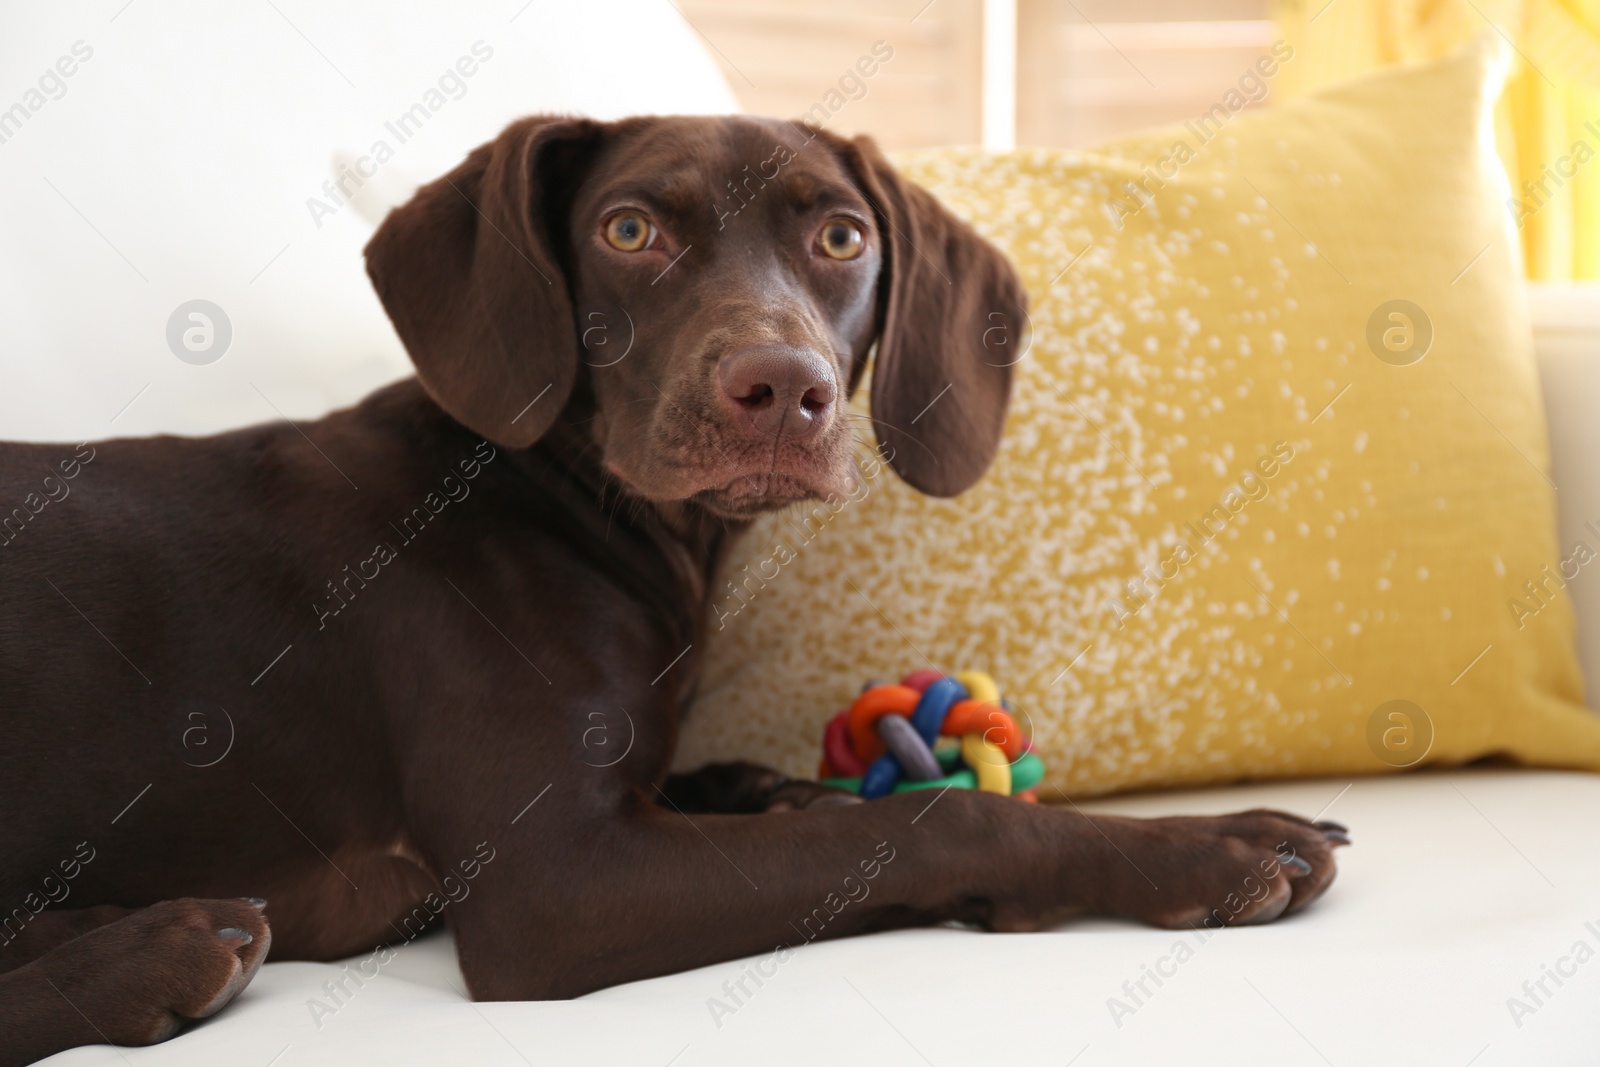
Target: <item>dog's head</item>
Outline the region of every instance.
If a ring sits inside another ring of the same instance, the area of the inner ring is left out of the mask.
[[[842,495],[852,487],[852,426],[845,407],[876,342],[871,408],[876,437],[898,474],[924,493],[953,496],[981,477],[997,449],[1025,310],[1023,289],[1005,259],[925,192],[899,177],[868,138],[849,141],[792,123],[744,118],[642,118],[613,123],[537,117],[518,122],[388,217],[367,248],[368,272],[430,395],[460,423],[506,447],[535,443],[574,398],[582,399],[606,469],[632,492],[657,502],[691,500],[724,517],[745,517],[801,498]]]

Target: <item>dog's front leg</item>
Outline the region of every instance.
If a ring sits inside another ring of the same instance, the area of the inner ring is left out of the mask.
[[[610,815],[560,802],[526,812],[499,840],[492,864],[478,874],[470,895],[450,910],[463,972],[476,999],[535,999],[568,997],[615,984],[827,938],[954,919],[996,930],[1032,930],[1080,913],[1128,916],[1171,927],[1264,922],[1311,902],[1332,880],[1338,833],[1281,812],[1252,812],[1229,816],[1152,820],[1089,816],[978,792],[909,792],[864,804],[757,816],[685,815],[643,798]]]

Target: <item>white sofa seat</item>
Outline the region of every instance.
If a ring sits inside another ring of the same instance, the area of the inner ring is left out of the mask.
[[[759,1064],[1115,1064],[1421,1064],[1593,1064],[1600,1004],[1600,849],[1596,848],[1600,777],[1558,772],[1473,770],[1372,779],[1310,781],[1126,797],[1082,805],[1085,809],[1145,815],[1218,812],[1265,805],[1337,819],[1351,826],[1356,845],[1340,852],[1340,879],[1311,910],[1273,925],[1226,930],[1204,937],[1097,920],[1036,934],[990,935],[945,927],[805,945],[783,964],[747,959],[619,987],[567,1002],[475,1004],[465,1001],[449,935],[431,935],[401,948],[378,976],[334,998],[325,984],[341,981],[341,964],[268,963],[247,991],[219,1017],[153,1049],[78,1049],[46,1061],[53,1065],[306,1067],[310,1065],[583,1064],[647,1067]],[[768,975],[759,987],[747,976],[757,962]],[[727,990],[743,977],[748,996]],[[1594,958],[1574,959],[1579,942]]]

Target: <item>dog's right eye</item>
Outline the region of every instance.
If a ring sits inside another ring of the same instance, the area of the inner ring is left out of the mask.
[[[827,257],[837,260],[851,260],[857,258],[865,247],[864,237],[860,228],[850,218],[834,218],[823,228],[818,238],[818,245]]]
[[[654,230],[646,217],[635,211],[622,211],[611,216],[607,221],[605,228],[605,236],[608,243],[619,251],[632,252],[643,250],[653,244]]]

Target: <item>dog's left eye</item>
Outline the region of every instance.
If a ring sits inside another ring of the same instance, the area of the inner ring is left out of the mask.
[[[606,223],[605,236],[608,243],[616,249],[627,252],[640,251],[650,246],[654,237],[654,229],[644,215],[634,211],[622,211],[611,216]]]
[[[836,260],[851,260],[860,255],[864,246],[864,237],[860,229],[853,221],[843,218],[837,218],[828,222],[819,234],[818,243],[825,255]]]

